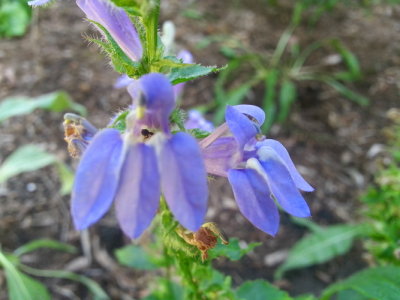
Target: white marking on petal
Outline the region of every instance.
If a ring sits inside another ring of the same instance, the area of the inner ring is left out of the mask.
[[[283,162],[278,154],[274,151],[272,147],[266,146],[262,146],[264,147],[259,148],[257,152],[257,154],[260,160],[263,161],[267,161],[268,159],[272,159],[278,161]]]
[[[256,171],[266,182],[268,182],[268,178],[267,175],[264,170],[260,163],[257,159],[253,157],[253,158],[248,159],[246,163],[246,168],[248,169],[252,169]]]
[[[162,132],[158,132],[153,136],[152,137],[147,144],[151,146],[155,149],[157,157],[159,157],[163,147],[166,142],[168,137]]]

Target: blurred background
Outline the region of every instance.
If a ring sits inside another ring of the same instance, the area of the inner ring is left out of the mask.
[[[292,295],[311,293],[317,295],[328,285],[372,264],[377,264],[381,261],[399,264],[399,223],[392,222],[400,213],[398,207],[400,192],[399,150],[394,150],[393,145],[399,145],[400,103],[400,5],[393,1],[370,1],[252,0],[186,1],[162,0],[161,23],[170,19],[176,25],[176,48],[192,51],[195,61],[204,65],[229,66],[223,72],[187,83],[181,102],[184,108],[196,107],[217,125],[222,123],[224,105],[243,103],[259,105],[267,111],[268,123],[264,129],[267,136],[281,141],[287,148],[299,170],[317,191],[304,195],[312,211],[312,221],[325,230],[341,224],[347,224],[346,231],[358,224],[369,224],[371,230],[361,238],[351,233],[343,240],[339,238],[331,256],[283,270],[281,276],[274,276],[297,242],[313,232],[312,225],[281,214],[281,227],[277,236],[272,238],[252,226],[239,212],[227,181],[221,178],[210,181],[211,195],[207,219],[217,223],[229,237],[238,237],[242,245],[252,242],[262,243],[240,261],[218,260],[214,265],[222,272],[231,276],[235,287],[246,280],[261,278],[269,280]],[[98,128],[104,127],[115,113],[126,107],[131,101],[125,89],[114,89],[114,83],[118,76],[99,49],[85,40],[85,36],[99,36],[73,1],[58,1],[46,7],[32,10],[21,0],[0,0],[0,248],[10,253],[27,243],[44,237],[76,246],[77,251],[56,251],[52,249],[39,249],[21,256],[23,263],[37,269],[70,271],[93,279],[114,299],[131,299],[147,296],[149,283],[158,271],[146,271],[122,266],[115,256],[115,251],[129,243],[118,227],[112,212],[90,229],[90,235],[81,235],[73,228],[69,210],[69,191],[77,161],[69,157],[64,140],[63,112],[81,113]],[[54,299],[90,299],[90,293],[79,281],[45,277],[34,277],[48,287]],[[0,299],[7,299],[5,273],[0,270]],[[316,254],[325,252],[325,241],[315,239]],[[391,236],[380,237],[381,232],[394,232]],[[335,236],[336,231],[330,231],[325,236]]]

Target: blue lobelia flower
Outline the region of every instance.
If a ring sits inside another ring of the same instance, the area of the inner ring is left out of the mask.
[[[138,238],[149,225],[157,212],[161,193],[163,194],[170,209],[177,220],[186,228],[192,231],[197,231],[203,223],[206,212],[208,193],[206,172],[198,142],[189,134],[181,132],[172,135],[170,128],[169,116],[175,106],[175,98],[171,84],[163,74],[151,73],[132,83],[128,90],[135,101],[127,120],[127,130],[122,134],[115,129],[107,128],[97,133],[84,153],[77,170],[72,196],[72,216],[77,229],[83,230],[104,216],[114,200],[118,222],[125,233],[132,238]]]
[[[205,119],[203,115],[200,111],[193,109],[188,111],[188,119],[186,120],[184,125],[186,129],[199,129],[203,131],[210,132],[214,131],[214,127],[213,123]]]
[[[278,141],[265,138],[260,132],[260,127],[265,119],[264,113],[260,108],[250,105],[238,105],[236,106],[228,106],[226,110],[226,122],[215,130],[212,134],[200,142],[207,172],[216,175],[227,177],[232,187],[235,198],[242,214],[256,227],[273,236],[277,233],[279,226],[279,214],[274,199],[285,211],[294,216],[301,217],[310,217],[310,209],[298,189],[309,192],[314,190],[297,171],[285,147]]]
[[[143,50],[139,37],[136,30],[127,13],[121,8],[106,0],[77,0],[77,4],[86,15],[88,19],[92,20],[104,26],[116,42],[127,56],[134,61],[138,61],[141,59]]]
[[[86,14],[87,18],[101,25],[105,28],[127,56],[134,61],[138,61],[141,59],[143,51],[139,37],[136,30],[127,13],[122,8],[118,7],[108,0],[77,0],[76,2],[80,9]],[[53,1],[51,0],[32,0],[27,3],[32,6],[41,6]]]

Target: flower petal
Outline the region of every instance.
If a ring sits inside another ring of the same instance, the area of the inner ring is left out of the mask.
[[[306,202],[298,190],[285,163],[275,151],[270,147],[264,146],[259,149],[257,153],[260,159],[260,163],[265,173],[267,182],[272,193],[284,210],[290,214],[297,217],[310,217],[310,211]]]
[[[279,142],[275,140],[271,139],[268,139],[258,143],[263,146],[268,146],[272,148],[281,158],[284,162],[291,176],[297,187],[298,188],[304,191],[309,192],[311,192],[315,189],[310,185],[306,182],[306,181],[300,174],[297,170],[288,152],[284,146]]]
[[[246,143],[252,138],[259,132],[259,127],[246,116],[238,110],[232,106],[227,106],[225,115],[226,123],[228,124],[229,128],[234,136],[238,142],[240,149],[243,149]]]
[[[193,56],[191,52],[185,49],[183,49],[178,53],[177,58],[182,59],[182,62],[186,64],[192,64],[194,61]]]
[[[252,105],[240,104],[242,105],[237,105],[233,106],[234,108],[243,114],[245,114],[257,120],[259,126],[260,126],[264,123],[265,119],[265,114],[263,110],[257,106]]]
[[[120,225],[125,234],[131,238],[138,238],[151,223],[157,211],[160,198],[160,177],[158,171],[156,155],[152,147],[141,143],[132,145],[128,148],[121,171],[119,187],[115,197],[116,213]]]
[[[124,88],[130,85],[134,80],[134,79],[129,77],[127,74],[122,74],[124,75],[119,76],[114,83],[113,87],[116,89]]]
[[[141,77],[140,79],[135,81],[127,88],[134,101],[134,106],[143,105],[146,107],[146,111],[144,119],[141,122],[151,128],[157,128],[161,129],[165,132],[169,132],[169,117],[175,106],[175,98],[171,83],[165,75],[158,73],[151,73]],[[140,99],[140,93],[142,93],[144,97]],[[145,103],[138,103],[142,101]]]
[[[79,230],[85,229],[100,219],[106,212],[109,208],[113,200],[118,185],[120,166],[120,159],[122,148],[122,141],[120,137],[120,133],[114,129],[105,129],[98,133],[91,142],[83,155],[77,170],[72,194],[71,209],[75,227]]]
[[[249,169],[239,169],[241,170],[231,169],[228,173],[228,178],[233,190],[235,198],[241,212],[254,226],[267,233],[273,236],[277,233],[279,226],[279,212],[273,200],[270,196],[270,191],[267,184],[261,176],[256,171]]]
[[[134,61],[138,61],[141,59],[143,50],[138,34],[134,26],[126,12],[121,8],[114,5],[109,1],[101,0],[77,0],[77,4],[86,15],[88,19],[92,20],[104,26],[126,55]]]
[[[208,193],[206,172],[199,147],[196,140],[188,134],[180,132],[176,134],[170,139],[165,142],[160,151],[159,161],[162,191],[169,206],[176,219],[185,227],[192,231],[197,231],[204,222],[204,218],[206,213]]]
[[[203,115],[200,111],[193,109],[188,111],[188,118],[185,123],[184,125],[186,129],[199,129],[203,131],[210,132],[212,132],[214,129],[213,123],[205,119]]]
[[[237,159],[240,159],[241,155],[238,149],[236,140],[232,137],[221,137],[216,140],[210,145],[204,149],[202,149],[202,153],[207,173],[220,176],[227,177],[227,171],[234,166]]]

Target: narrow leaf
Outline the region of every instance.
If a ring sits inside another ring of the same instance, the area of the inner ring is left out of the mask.
[[[215,124],[219,124],[223,121],[225,113],[226,105],[236,105],[241,103],[248,93],[252,86],[252,83],[246,83],[238,87],[231,90],[227,93],[225,95],[224,103],[218,107],[217,111],[215,113],[214,122]]]
[[[348,49],[344,46],[342,42],[336,39],[332,40],[332,44],[336,51],[338,51],[347,67],[349,76],[348,80],[355,80],[360,79],[362,74],[360,66],[357,57]]]
[[[79,282],[88,288],[93,297],[94,300],[106,300],[110,299],[104,291],[96,282],[89,278],[85,276],[73,273],[73,272],[61,270],[42,270],[31,268],[25,265],[21,265],[21,269],[27,273],[37,276],[43,277],[56,278],[66,279]],[[19,298],[18,300],[25,299],[25,298]],[[46,298],[41,298],[37,300],[41,300]],[[26,298],[28,300],[31,298]]]
[[[62,91],[58,91],[52,93],[40,96],[35,98],[23,97],[12,97],[4,99],[0,104],[0,122],[12,117],[20,115],[28,114],[39,108],[56,112],[59,112],[67,110],[72,110],[77,112],[82,115],[86,115],[86,109],[81,105],[72,101],[70,97],[66,92]]]
[[[278,82],[279,76],[279,71],[272,69],[265,79],[265,93],[262,107],[265,112],[266,116],[266,120],[263,125],[263,129],[269,130],[275,120],[276,116],[276,86]]]
[[[336,90],[341,94],[347,98],[353,101],[362,106],[365,106],[369,104],[369,100],[365,97],[360,94],[355,92],[351,90],[341,83],[335,80],[329,79],[331,80],[324,80],[324,82],[325,82]]]
[[[384,267],[380,267],[367,269],[357,273],[345,280],[334,284],[328,287],[322,294],[321,300],[328,300],[335,294],[341,291],[345,291],[349,290],[357,293],[364,297],[359,297],[354,299],[368,299],[391,300],[398,300],[400,293],[400,267],[394,266],[388,266]]]
[[[59,162],[58,161],[57,166],[61,184],[60,193],[63,196],[70,194],[72,190],[74,179],[74,174],[71,170],[65,163]]]
[[[8,293],[10,300],[50,300],[50,296],[46,287],[39,282],[24,274],[17,270],[17,269],[6,257],[1,251],[0,254],[0,263],[3,267],[7,281]]]
[[[107,44],[96,40],[97,44],[104,48],[105,51],[109,54],[114,67],[117,72],[128,74],[130,76],[136,74],[140,65],[141,64],[137,62],[128,57],[111,35],[105,27],[99,23],[92,20],[88,20],[94,24],[103,32],[107,39]]]
[[[296,86],[292,81],[286,80],[282,82],[280,90],[279,100],[280,108],[279,113],[277,119],[278,122],[284,122],[286,119],[289,113],[290,109],[296,98],[297,93],[296,92]]]
[[[351,247],[354,238],[363,232],[363,226],[345,225],[335,225],[315,232],[301,239],[291,250],[285,263],[279,267],[275,275],[276,278],[281,278],[284,273],[289,270],[301,268],[325,262],[335,257],[346,253]]]
[[[77,249],[73,246],[53,240],[47,239],[39,239],[28,243],[18,248],[14,251],[14,255],[19,256],[23,255],[27,253],[35,251],[39,249],[45,248],[50,249],[62,251],[70,253],[75,253]]]
[[[170,80],[172,84],[176,84],[184,82],[200,77],[207,75],[213,72],[217,72],[221,70],[221,68],[217,68],[216,66],[204,66],[196,64],[188,64],[186,65],[184,64],[180,67],[176,67],[171,69],[170,73],[167,75]]]
[[[8,157],[6,159],[0,167],[0,184],[6,181],[10,178],[21,173],[25,172],[32,171],[42,168],[51,164],[55,162],[56,158],[51,154],[47,153],[37,146],[32,144],[28,144],[19,148]]]

